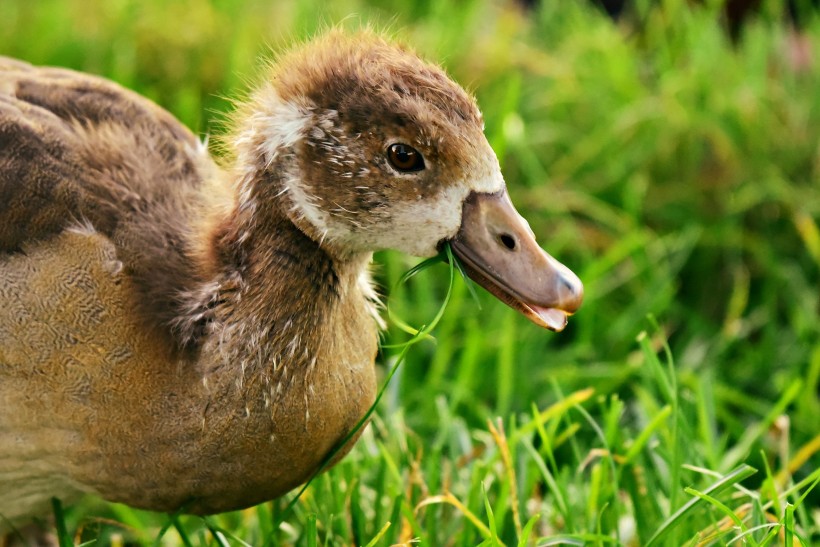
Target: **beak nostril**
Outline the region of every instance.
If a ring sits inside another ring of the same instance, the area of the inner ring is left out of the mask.
[[[517,246],[516,241],[514,237],[508,234],[500,234],[498,237],[500,243],[509,250],[512,251],[516,250]]]

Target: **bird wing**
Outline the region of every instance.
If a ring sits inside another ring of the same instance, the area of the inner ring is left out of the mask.
[[[189,242],[197,214],[204,208],[201,186],[221,173],[204,145],[174,117],[147,99],[104,79],[59,68],[43,68],[0,57],[0,254],[20,251],[37,242],[52,238],[72,226],[80,225],[109,237],[134,284],[148,321],[166,325],[174,320],[177,295],[196,279]]]
[[[0,250],[13,251],[25,242],[54,235],[71,223],[88,221],[98,230],[112,236],[119,222],[147,201],[174,198],[187,188],[197,188],[202,178],[203,148],[191,132],[169,114],[151,102],[107,80],[63,69],[35,67],[15,60],[0,57]]]

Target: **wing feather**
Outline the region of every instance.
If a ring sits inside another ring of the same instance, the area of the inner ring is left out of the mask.
[[[101,78],[57,68],[41,68],[0,57],[0,253],[20,251],[34,242],[52,237],[73,225],[88,224],[111,239],[117,249],[117,253],[141,294],[139,306],[150,321],[168,327],[176,316],[178,295],[198,281],[190,250],[196,220],[206,205],[201,186],[221,173],[199,140],[170,114],[145,98]]]

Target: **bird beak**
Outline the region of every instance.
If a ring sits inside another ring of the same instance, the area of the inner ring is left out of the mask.
[[[519,311],[536,324],[554,331],[562,331],[567,323],[567,317],[577,311],[583,299],[583,285],[575,274],[540,248],[527,222],[516,210],[505,189],[495,193],[471,193],[464,202],[460,229],[450,244],[454,254],[461,261],[468,276],[507,305]]]

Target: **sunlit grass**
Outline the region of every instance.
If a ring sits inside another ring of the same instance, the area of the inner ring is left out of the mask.
[[[248,510],[207,518],[158,515],[91,500],[64,509],[68,535],[81,541],[154,543],[164,528],[163,542],[198,545],[390,545],[418,539],[423,545],[584,545],[814,544],[820,541],[820,313],[820,20],[808,20],[804,34],[815,56],[812,67],[794,67],[789,58],[790,31],[778,18],[777,2],[746,26],[744,40],[733,46],[719,25],[719,2],[636,2],[638,23],[615,26],[583,1],[557,0],[528,15],[506,3],[487,0],[417,2],[390,0],[199,2],[41,0],[37,2],[0,1],[0,52],[37,63],[67,66],[111,77],[159,102],[200,133],[217,131],[219,116],[256,75],[261,56],[341,20],[389,27],[476,92],[513,198],[546,249],[576,271],[585,283],[587,300],[562,334],[544,332],[479,290],[476,302],[467,285],[456,275],[445,312],[432,336],[412,346],[402,367],[392,369],[408,334],[395,322],[386,336],[378,367],[397,372],[353,453],[314,482],[286,514],[293,495]],[[432,266],[400,285],[400,277],[417,262],[394,253],[380,253],[378,279],[389,294],[390,311],[415,328],[431,323],[448,292],[448,266]]]

